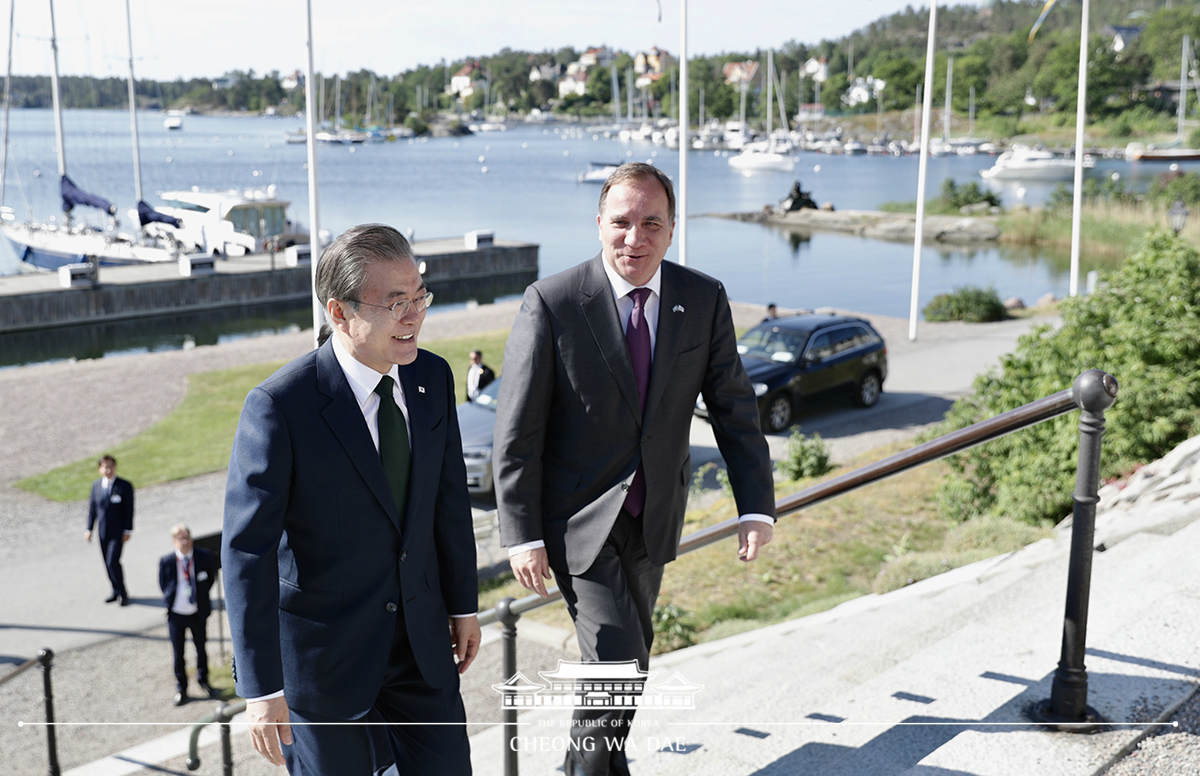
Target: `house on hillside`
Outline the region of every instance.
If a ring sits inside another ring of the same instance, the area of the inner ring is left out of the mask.
[[[482,74],[482,69],[477,61],[470,61],[453,74],[446,92],[461,98],[470,97],[473,93],[475,83]]]
[[[652,47],[648,52],[639,52],[634,58],[633,70],[639,75],[654,73],[660,74],[667,71],[676,64],[676,60],[667,52],[656,47]]]
[[[729,62],[725,64],[722,71],[724,78],[726,84],[733,85],[747,84],[753,81],[758,71],[759,63],[755,61],[746,61],[742,62]]]
[[[562,74],[564,70],[562,65],[558,64],[548,64],[534,65],[532,66],[529,77],[530,82],[545,81],[556,81]]]

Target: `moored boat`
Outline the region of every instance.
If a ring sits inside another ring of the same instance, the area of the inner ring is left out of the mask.
[[[1059,181],[1070,180],[1074,175],[1075,162],[1073,158],[1059,157],[1048,151],[1016,145],[1001,154],[991,168],[979,172],[982,177],[989,180],[1014,180]],[[1094,168],[1095,161],[1091,156],[1085,154],[1081,163],[1084,169]]]

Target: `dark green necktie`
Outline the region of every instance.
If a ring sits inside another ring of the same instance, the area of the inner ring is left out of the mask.
[[[391,488],[400,522],[403,529],[410,470],[411,452],[404,415],[395,401],[393,390],[394,381],[389,375],[383,375],[375,390],[381,399],[377,419],[380,456]]]

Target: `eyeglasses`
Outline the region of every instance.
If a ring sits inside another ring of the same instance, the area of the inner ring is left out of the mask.
[[[410,307],[418,313],[424,312],[432,303],[434,296],[433,292],[427,292],[412,299],[402,299],[390,305],[379,305],[351,299],[345,300],[355,304],[359,304],[377,308],[390,310],[394,320],[398,321],[403,319],[409,311]]]

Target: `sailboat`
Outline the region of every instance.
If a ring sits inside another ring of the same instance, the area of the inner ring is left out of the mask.
[[[767,121],[766,132],[769,143],[765,151],[752,148],[744,148],[740,154],[729,158],[729,166],[746,174],[761,171],[770,171],[791,172],[794,168],[794,162],[775,148],[776,139],[772,135],[772,116],[774,111],[773,96],[773,51],[768,49],[767,88]]]
[[[1157,147],[1153,144],[1148,146],[1135,142],[1127,145],[1125,155],[1128,161],[1156,161],[1171,162],[1200,160],[1200,149],[1182,148],[1185,110],[1187,97],[1190,50],[1190,36],[1186,34],[1183,36],[1178,108],[1178,126],[1176,138],[1166,147]],[[1200,97],[1200,85],[1197,85],[1197,92]]]
[[[17,222],[11,208],[0,208],[0,229],[22,261],[43,269],[54,270],[63,265],[83,262],[94,256],[102,265],[160,262],[178,260],[181,246],[168,231],[152,233],[142,230],[135,235],[117,233],[116,206],[103,198],[80,189],[67,174],[63,134],[62,110],[59,87],[58,51],[54,19],[53,0],[49,0],[51,27],[51,45],[53,54],[52,91],[64,223]],[[178,228],[181,224],[178,219],[158,212],[145,203],[142,195],[134,87],[132,42],[130,38],[129,86],[138,218],[142,227],[155,222]],[[95,207],[112,217],[110,227],[103,230],[88,224],[72,225],[72,211],[77,206]],[[126,0],[128,25],[131,33],[129,0]]]

